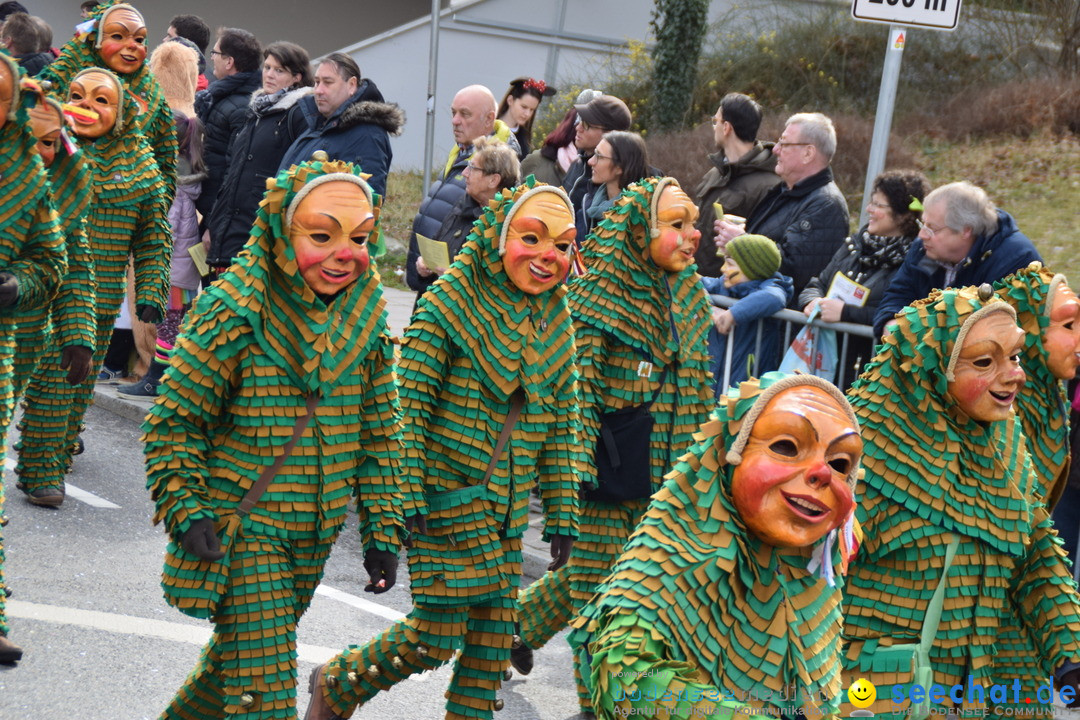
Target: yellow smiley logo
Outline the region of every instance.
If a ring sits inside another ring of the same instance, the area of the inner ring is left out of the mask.
[[[851,704],[858,708],[863,709],[867,708],[874,703],[876,696],[876,689],[875,685],[865,678],[860,678],[850,685],[847,692],[848,698]]]

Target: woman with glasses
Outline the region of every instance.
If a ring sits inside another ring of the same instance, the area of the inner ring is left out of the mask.
[[[263,50],[262,85],[251,94],[246,119],[228,147],[226,165],[228,169],[216,202],[210,214],[208,225],[211,239],[206,260],[214,271],[220,272],[229,266],[248,240],[258,206],[265,192],[267,179],[275,176],[281,160],[295,139],[307,129],[307,123],[299,104],[300,99],[312,93],[313,79],[310,58],[305,49],[291,42],[279,41],[270,44]]]
[[[452,262],[461,249],[484,209],[495,197],[497,193],[517,185],[519,181],[520,166],[516,151],[504,142],[492,137],[482,137],[474,143],[475,151],[463,172],[466,183],[466,193],[445,217],[439,230],[433,239],[447,243],[447,255]],[[428,269],[422,256],[417,259],[418,268]],[[432,268],[440,276],[448,268]]]
[[[881,173],[874,179],[870,201],[867,207],[868,223],[839,248],[821,274],[812,278],[799,296],[798,305],[808,317],[819,304],[822,321],[870,325],[883,295],[918,233],[923,199],[929,190],[929,182],[922,173],[910,170],[895,170]],[[871,339],[850,336],[847,357],[850,362],[844,369],[843,389],[848,387],[861,370],[861,365],[872,357],[873,346]]]
[[[628,131],[613,131],[605,134],[587,163],[592,169],[592,182],[597,188],[592,195],[586,194],[582,204],[582,211],[587,222],[587,230],[592,231],[606,212],[611,209],[624,189],[641,179],[653,175],[648,160],[646,145],[640,134]]]

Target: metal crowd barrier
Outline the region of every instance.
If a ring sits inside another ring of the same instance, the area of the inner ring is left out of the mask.
[[[799,330],[791,331],[796,324],[800,328],[808,324],[837,331],[838,346],[838,371],[833,383],[842,388],[848,373],[859,374],[853,362],[849,368],[847,357],[850,335],[873,339],[873,326],[841,322],[829,323],[816,319],[812,322],[801,312],[788,309],[782,309],[770,317],[783,322],[783,341],[781,345],[781,356],[786,350]],[[752,376],[759,376],[759,363],[764,326],[764,318],[757,320],[757,333]],[[726,345],[722,388],[729,388],[730,382],[733,348],[736,343],[728,341]],[[729,308],[737,302],[737,298],[710,295],[710,299],[714,305]],[[868,357],[857,359],[860,366],[869,361]]]

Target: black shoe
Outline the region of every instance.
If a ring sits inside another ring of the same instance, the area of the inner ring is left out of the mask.
[[[72,455],[78,455],[82,454],[85,450],[85,444],[83,440],[80,435],[77,437],[72,449]],[[67,469],[69,471],[70,469],[70,465]]]
[[[158,382],[145,377],[133,383],[121,385],[117,386],[117,392],[124,395],[140,397],[157,397]]]
[[[0,632],[0,664],[13,664],[20,660],[23,654],[23,650],[6,638],[6,634]]]
[[[511,666],[522,676],[527,676],[533,668],[534,664],[533,650],[522,642],[517,647],[511,647],[510,662]]]
[[[65,494],[63,487],[39,487],[28,491],[23,483],[17,482],[15,487],[26,494],[27,498],[30,503],[38,506],[53,507],[59,507],[64,502]]]

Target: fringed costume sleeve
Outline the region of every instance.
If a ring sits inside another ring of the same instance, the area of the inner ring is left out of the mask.
[[[168,207],[163,202],[162,189],[158,189],[140,208],[139,222],[131,246],[135,276],[135,305],[149,305],[158,309],[164,317],[170,287],[172,247],[172,235],[168,220]]]

